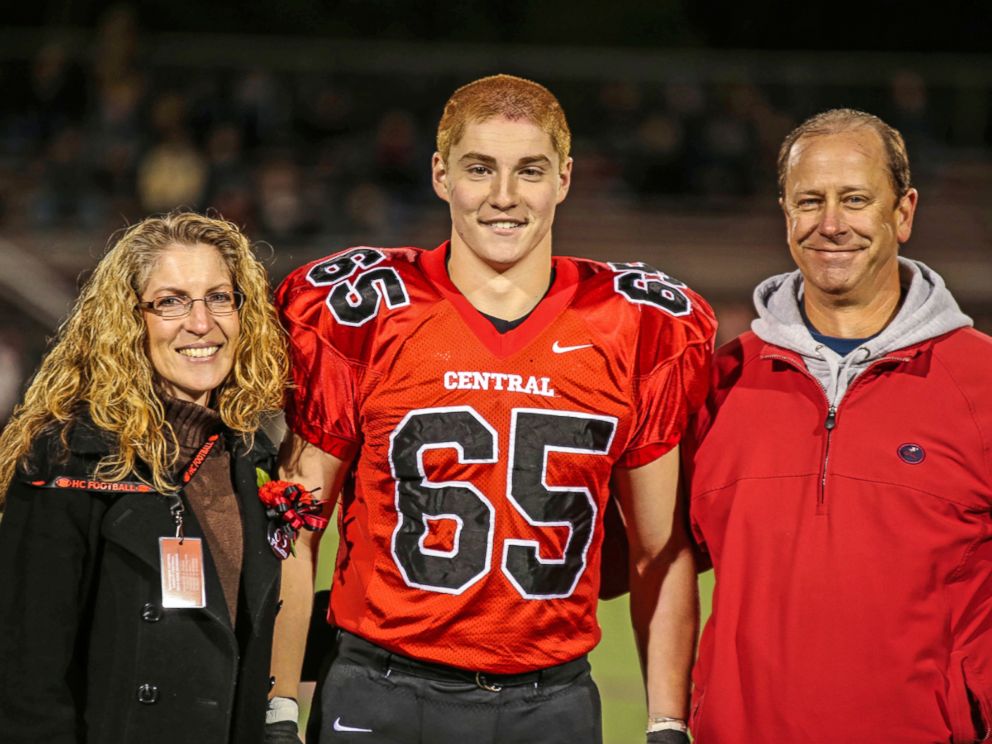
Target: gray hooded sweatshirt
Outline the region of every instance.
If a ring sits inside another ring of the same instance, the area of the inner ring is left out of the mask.
[[[808,370],[823,386],[829,403],[833,408],[838,405],[852,381],[874,361],[892,352],[944,334],[955,329],[973,325],[973,320],[962,312],[941,277],[922,262],[899,257],[899,267],[903,298],[901,306],[893,320],[876,336],[842,357],[827,346],[814,340],[802,318],[799,304],[802,299],[804,283],[799,270],[774,276],[757,285],[753,298],[759,317],[751,323],[753,332],[764,341],[798,353],[802,358]]]

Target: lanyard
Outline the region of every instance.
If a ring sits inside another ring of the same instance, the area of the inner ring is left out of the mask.
[[[151,493],[155,490],[147,484],[135,481],[102,481],[90,478],[80,478],[64,475],[58,475],[47,481],[30,481],[30,485],[41,488],[107,493]],[[184,488],[194,477],[220,438],[220,434],[212,434],[200,447],[182,473],[180,489]],[[185,510],[181,498],[178,493],[165,494],[176,526],[176,537],[182,540],[184,536],[183,531],[183,514]]]
[[[80,478],[64,475],[58,475],[49,480],[29,481],[30,485],[39,488],[83,491],[105,493],[151,493],[155,491],[151,485],[137,481],[102,481],[89,478]]]
[[[207,438],[204,444],[200,447],[182,473],[180,480],[181,484],[180,489],[184,488],[194,477],[219,439],[220,434],[213,434]],[[183,515],[185,510],[179,492],[166,495],[176,528],[175,537],[179,539],[181,544],[184,539],[184,524]]]

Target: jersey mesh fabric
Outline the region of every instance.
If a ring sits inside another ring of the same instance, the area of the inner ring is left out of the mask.
[[[555,281],[547,296],[519,327],[501,335],[456,292],[445,272],[445,245],[435,250],[363,249],[304,266],[285,280],[276,296],[291,339],[296,387],[287,405],[287,423],[295,433],[338,457],[354,459],[339,511],[340,542],[328,621],[389,649],[415,658],[494,673],[515,673],[562,663],[589,651],[601,637],[595,616],[603,513],[613,466],[648,463],[678,444],[687,416],[705,393],[714,321],[706,302],[681,285],[671,287],[691,302],[691,310],[678,317],[654,305],[633,302],[616,290],[616,271],[598,262],[556,257]],[[380,301],[353,326],[339,321],[345,289],[336,290],[336,311],[328,297],[337,285],[350,281],[352,305],[372,284],[360,281],[363,271],[378,271]]]

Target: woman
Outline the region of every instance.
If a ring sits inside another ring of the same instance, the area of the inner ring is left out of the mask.
[[[262,742],[272,628],[277,607],[279,565],[266,540],[267,521],[257,493],[260,471],[269,470],[274,451],[257,429],[262,414],[280,407],[288,366],[283,335],[270,304],[268,279],[245,237],[231,223],[190,213],[175,213],[143,221],[129,229],[99,263],[0,440],[0,710],[0,742],[65,744],[245,743]]]

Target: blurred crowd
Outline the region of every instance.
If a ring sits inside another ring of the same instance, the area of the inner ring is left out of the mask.
[[[2,76],[5,94],[0,117],[0,226],[100,228],[181,204],[200,209],[210,207],[273,242],[322,234],[390,234],[416,218],[416,205],[429,197],[427,170],[439,108],[458,79],[444,75],[276,73],[262,68],[209,68],[147,63],[135,14],[120,6],[107,14],[84,54],[71,54],[59,43],[43,45],[32,59],[6,64]],[[670,196],[715,198],[744,196],[773,189],[775,154],[784,134],[800,119],[839,97],[878,113],[905,132],[918,165],[934,162],[920,153],[937,151],[949,135],[923,79],[913,72],[899,72],[881,89],[853,82],[842,97],[833,86],[755,84],[742,73],[736,81],[701,81],[678,75],[652,83],[542,80],[554,89],[569,112],[585,177],[576,185],[584,191],[636,199]]]
[[[423,218],[423,204],[433,200],[428,175],[434,128],[448,93],[473,75],[384,72],[290,72],[261,65],[195,65],[181,60],[149,62],[148,41],[133,11],[121,5],[106,14],[84,50],[57,41],[41,45],[30,59],[9,58],[0,67],[4,96],[0,108],[0,229],[5,235],[50,230],[86,231],[101,245],[113,231],[148,214],[179,206],[215,210],[271,245],[320,243],[356,235],[364,242],[389,241]],[[942,98],[953,93],[928,84],[918,73],[902,70],[883,83],[852,80],[844,87],[804,79],[791,84],[750,80],[746,73],[702,79],[677,71],[660,73],[653,82],[540,78],[556,92],[569,114],[583,176],[574,182],[573,193],[638,203],[727,203],[757,195],[774,196],[776,151],[785,134],[803,117],[840,101],[875,112],[903,131],[908,141],[917,180],[924,179],[954,144],[953,116]],[[0,423],[21,379],[24,355],[34,358],[44,336],[7,322],[0,330]],[[974,145],[988,147],[992,134],[987,124]]]

